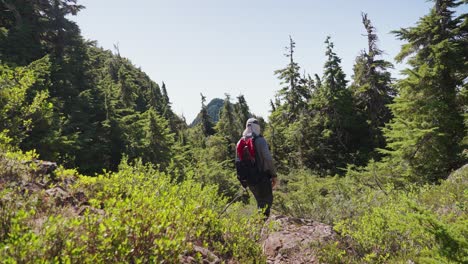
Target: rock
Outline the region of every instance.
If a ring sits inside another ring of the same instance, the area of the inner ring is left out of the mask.
[[[207,249],[200,246],[194,245],[193,247],[193,251],[187,254],[185,254],[179,257],[179,262],[182,263],[193,264],[197,263],[216,264],[221,263],[221,261],[218,256],[217,257],[214,253]],[[198,252],[201,256],[201,262],[194,257]]]
[[[453,182],[457,182],[461,184],[466,184],[468,180],[468,164],[465,164],[465,165],[458,169],[454,171],[448,176],[447,181]]]
[[[88,200],[86,196],[83,191],[79,191],[77,192],[73,195],[76,200],[82,204],[89,202],[88,201]]]
[[[57,198],[57,197],[61,198],[65,198],[70,195],[68,193],[66,190],[59,186],[55,186],[57,187],[54,187],[45,191],[49,196]]]
[[[43,190],[44,186],[42,184],[33,182],[27,182],[27,183],[23,185],[22,193],[24,194],[27,193],[31,193],[38,192],[42,190]]]
[[[38,167],[38,168],[37,172],[41,174],[50,174],[55,170],[58,168],[57,164],[58,163],[54,162],[39,160],[34,160],[34,161]]]
[[[48,174],[52,174],[58,167],[56,162],[47,161],[35,159],[34,160],[25,162],[25,164],[35,163],[36,167],[33,173],[37,176],[43,176]]]
[[[272,216],[269,221],[274,222],[272,226],[276,226],[278,231],[272,232],[263,236],[263,250],[268,259],[268,263],[318,263],[316,259],[316,253],[313,245],[333,239],[335,234],[331,226],[321,223],[309,220],[282,216]]]
[[[88,205],[83,206],[79,207],[77,211],[75,212],[79,215],[82,216],[86,214],[86,212],[93,214],[105,215],[105,211],[100,209],[95,208]]]
[[[45,191],[49,196],[54,198],[56,206],[74,205],[78,204],[77,203],[76,199],[72,196],[63,188],[59,186],[57,186],[52,188]]]
[[[221,263],[220,259],[213,253],[209,250],[205,248],[198,246],[195,245],[193,248],[195,252],[197,252],[201,254],[203,259],[203,263],[216,264]]]

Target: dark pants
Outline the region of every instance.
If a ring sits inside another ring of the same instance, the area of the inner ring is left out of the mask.
[[[272,205],[273,199],[272,189],[271,182],[270,178],[266,177],[263,177],[257,184],[253,185],[249,185],[249,188],[254,196],[257,202],[257,206],[258,208],[263,210],[265,217],[268,218],[270,214],[270,209]]]

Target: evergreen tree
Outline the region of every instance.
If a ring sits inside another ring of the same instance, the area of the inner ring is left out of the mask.
[[[73,39],[72,36],[76,36],[78,27],[72,22],[64,17],[70,14],[75,15],[84,7],[77,4],[75,0],[34,1],[12,0],[0,1],[0,12],[2,33],[0,33],[0,59],[11,64],[21,66],[25,66],[32,62],[41,58],[47,54],[52,54],[51,59],[57,58],[62,56],[66,46],[70,44],[69,41]]]
[[[167,120],[159,116],[155,111],[151,109],[147,113],[149,121],[146,129],[147,151],[146,149],[147,155],[142,156],[145,160],[154,164],[159,164],[161,169],[163,169],[167,167],[173,155],[172,149],[174,142],[174,135],[170,133],[169,125]]]
[[[359,146],[358,131],[359,124],[356,117],[356,113],[353,110],[353,103],[351,93],[346,86],[345,75],[340,65],[341,60],[332,49],[335,47],[328,36],[325,42],[327,45],[326,52],[327,60],[324,66],[324,75],[317,90],[311,100],[309,110],[309,115],[302,115],[302,122],[298,123],[297,130],[303,132],[300,136],[301,151],[300,156],[306,166],[314,169],[323,175],[335,174],[340,172],[340,168],[344,168],[347,163],[353,163],[354,159],[353,155],[357,150]]]
[[[290,153],[294,152],[294,148],[286,143],[286,133],[288,126],[287,122],[285,122],[286,118],[286,114],[282,110],[281,104],[280,106],[278,101],[274,108],[272,107],[268,125],[264,131],[264,135],[268,142],[271,149],[271,153],[276,165],[277,165],[277,170],[281,172],[285,172],[289,170],[292,166],[289,157]]]
[[[171,133],[180,137],[183,135],[179,132],[181,132],[187,128],[187,125],[185,121],[174,113],[171,106],[172,104],[169,97],[166,86],[164,82],[162,82],[161,89],[162,95],[161,93],[162,99],[162,100],[161,104],[163,108],[162,111],[162,117],[168,121]]]
[[[236,142],[239,135],[236,130],[235,121],[234,109],[233,105],[230,101],[230,95],[225,93],[225,97],[223,107],[220,112],[220,116],[217,125],[216,123],[216,128],[217,134],[227,139],[228,144],[232,144]]]
[[[219,115],[219,119],[215,127],[216,131],[215,136],[218,137],[217,144],[213,144],[217,141],[212,140],[212,145],[217,145],[217,156],[219,156],[218,161],[225,161],[227,160],[232,161],[228,164],[232,165],[234,161],[235,153],[235,145],[239,136],[236,129],[234,110],[234,106],[230,101],[230,95],[225,93],[224,103]],[[226,155],[219,155],[223,153]]]
[[[275,103],[272,102],[272,112],[270,118],[270,122],[265,132],[265,136],[269,139],[273,155],[276,160],[279,169],[284,171],[301,166],[301,160],[296,156],[300,151],[300,147],[298,143],[299,137],[302,132],[298,130],[297,123],[306,112],[307,102],[311,96],[311,92],[309,83],[307,79],[301,76],[299,65],[294,61],[295,43],[291,37],[289,37],[289,46],[285,48],[288,52],[284,55],[289,59],[289,63],[285,68],[274,71],[283,86],[278,92],[275,99]]]
[[[289,64],[285,68],[281,69],[275,71],[275,73],[281,81],[281,84],[285,85],[278,93],[279,98],[285,102],[285,107],[284,111],[286,111],[288,116],[288,121],[294,121],[298,117],[300,113],[304,108],[308,99],[310,98],[310,91],[306,88],[308,88],[304,81],[301,77],[299,72],[300,68],[298,64],[294,60],[294,55],[295,43],[290,35],[289,40],[289,45],[290,46],[286,47],[287,53],[284,55],[290,59]]]
[[[388,152],[393,160],[399,161],[403,168],[407,169],[408,175],[412,175],[412,180],[419,182],[433,182],[446,176],[453,169],[460,165],[461,147],[460,143],[466,132],[460,110],[456,102],[457,94],[467,77],[467,40],[466,13],[454,19],[454,13],[452,9],[462,4],[462,1],[446,0],[436,0],[434,5],[429,14],[421,18],[414,27],[394,31],[399,39],[409,41],[402,48],[396,59],[401,62],[406,57],[411,68],[404,71],[406,77],[397,83],[400,95],[391,106],[394,118],[385,133],[390,148]]]
[[[16,123],[4,128],[10,130],[16,143],[24,150],[36,149],[42,159],[53,160],[70,167],[76,167],[82,172],[90,174],[97,172],[103,168],[115,170],[125,152],[131,158],[154,155],[148,152],[147,128],[151,118],[148,110],[153,109],[159,117],[170,121],[171,129],[176,130],[183,127],[183,123],[172,111],[165,86],[163,95],[159,86],[127,59],[121,57],[117,45],[115,54],[96,47],[96,42],[84,41],[76,24],[66,17],[75,14],[84,7],[77,4],[77,0],[56,0],[34,1],[6,0],[0,2],[0,59],[2,63],[15,66],[3,68],[4,72],[19,69],[27,73],[28,83],[15,85],[11,91],[21,91],[21,98],[24,91],[24,100],[17,104],[16,111],[29,111],[29,114],[15,112],[14,116],[22,119],[25,124],[18,127]],[[14,121],[10,109],[4,115]],[[35,110],[27,109],[27,105],[34,105]],[[18,66],[28,65],[28,70]],[[16,102],[10,98],[8,105]],[[38,60],[46,55],[47,59]],[[38,107],[39,101],[44,104]],[[4,88],[3,92],[11,90]]]
[[[214,126],[209,115],[208,114],[207,108],[205,104],[206,100],[206,98],[203,94],[199,94],[201,95],[201,101],[202,105],[201,112],[201,122],[200,124],[204,135],[207,136],[213,135],[215,133]]]
[[[171,105],[168,95],[165,83],[163,81],[162,83],[162,96],[163,102],[167,109],[170,109],[170,105]]]
[[[367,153],[372,153],[371,157],[375,159],[378,158],[377,152],[373,152],[375,148],[385,148],[385,141],[381,130],[391,117],[391,113],[387,105],[391,103],[395,93],[391,81],[391,76],[387,69],[393,67],[391,63],[378,58],[383,52],[377,46],[378,37],[375,32],[375,29],[368,17],[364,12],[362,15],[362,22],[367,32],[368,47],[367,51],[364,50],[356,59],[354,67],[353,83],[350,87],[354,94],[355,102],[358,110],[366,121],[368,128],[368,133],[361,135],[364,139],[360,142],[367,142],[362,150]]]
[[[244,95],[239,95],[237,98],[237,102],[234,106],[234,110],[236,118],[235,122],[236,132],[237,137],[239,137],[242,133],[245,128],[245,124],[247,120],[251,117],[251,113],[250,112],[249,107],[245,99]]]

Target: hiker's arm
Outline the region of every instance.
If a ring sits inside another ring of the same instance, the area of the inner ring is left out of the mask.
[[[259,137],[256,141],[256,146],[259,157],[263,162],[263,171],[268,174],[271,178],[275,178],[276,176],[276,171],[274,166],[273,159],[270,153],[267,142],[266,141],[263,137]]]
[[[240,141],[238,141],[236,145],[235,151],[236,149],[235,154],[235,162],[240,161],[240,157],[238,156],[237,149]]]

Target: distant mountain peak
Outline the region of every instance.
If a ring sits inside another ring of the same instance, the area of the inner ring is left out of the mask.
[[[207,105],[207,110],[208,114],[210,117],[212,122],[215,124],[218,122],[219,118],[219,114],[224,104],[224,100],[219,98],[213,98]],[[200,123],[201,118],[200,115],[201,113],[199,112],[194,120],[191,122],[190,127],[196,126],[196,125]]]

